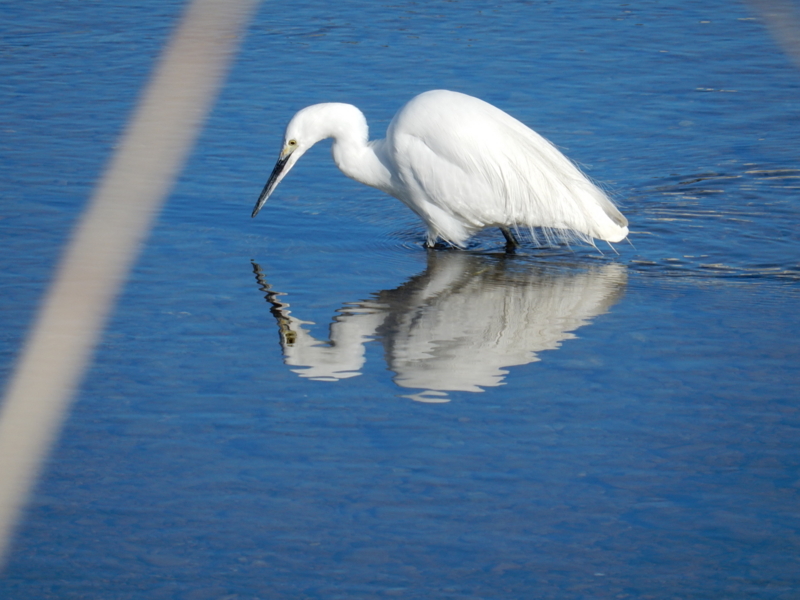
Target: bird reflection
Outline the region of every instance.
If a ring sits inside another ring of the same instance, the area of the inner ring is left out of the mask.
[[[366,359],[366,343],[379,339],[385,348],[385,358],[398,386],[419,391],[408,396],[424,402],[447,402],[449,391],[479,392],[503,384],[509,367],[538,361],[540,351],[557,349],[563,340],[574,338],[573,331],[589,323],[591,319],[606,312],[623,295],[627,277],[625,267],[611,263],[597,267],[534,265],[509,256],[490,256],[456,252],[429,251],[427,269],[395,289],[376,292],[370,299],[350,304],[338,310],[330,329],[330,340],[320,341],[310,334],[305,322],[292,315],[284,294],[276,291],[268,284],[259,265],[253,262],[254,273],[277,321],[285,363],[301,377],[325,381],[334,381],[360,375]]]

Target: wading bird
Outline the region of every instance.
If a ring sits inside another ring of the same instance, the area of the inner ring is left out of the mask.
[[[339,169],[349,177],[398,198],[423,220],[427,228],[427,246],[432,247],[439,239],[462,248],[471,236],[485,227],[500,227],[510,248],[519,245],[513,232],[528,228],[536,242],[538,229],[547,240],[576,238],[593,245],[593,238],[619,243],[628,236],[628,221],[601,190],[591,182],[575,165],[543,137],[503,111],[479,99],[454,91],[434,90],[417,95],[396,114],[388,127],[385,139],[368,141],[368,124],[362,112],[353,105],[338,103],[315,104],[298,111],[288,124],[280,156],[251,214],[254,218],[284,176],[310,147],[325,138],[333,138],[332,156]]]

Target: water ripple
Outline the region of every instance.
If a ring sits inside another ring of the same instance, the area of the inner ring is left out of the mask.
[[[631,268],[649,274],[680,275],[719,278],[738,278],[800,282],[800,204],[798,200],[800,185],[800,168],[767,168],[748,163],[735,170],[672,175],[656,182],[639,196],[630,198],[628,214],[632,224],[631,240],[637,249],[637,256],[631,260]]]

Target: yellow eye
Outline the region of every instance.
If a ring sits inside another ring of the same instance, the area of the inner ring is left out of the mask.
[[[288,146],[293,147],[294,147],[297,145],[297,141],[293,139],[288,141]]]

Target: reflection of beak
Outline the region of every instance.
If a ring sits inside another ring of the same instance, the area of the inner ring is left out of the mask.
[[[283,153],[277,162],[267,182],[260,195],[251,215],[251,217],[255,217],[266,202],[268,198],[280,180],[292,152],[287,152]]]

